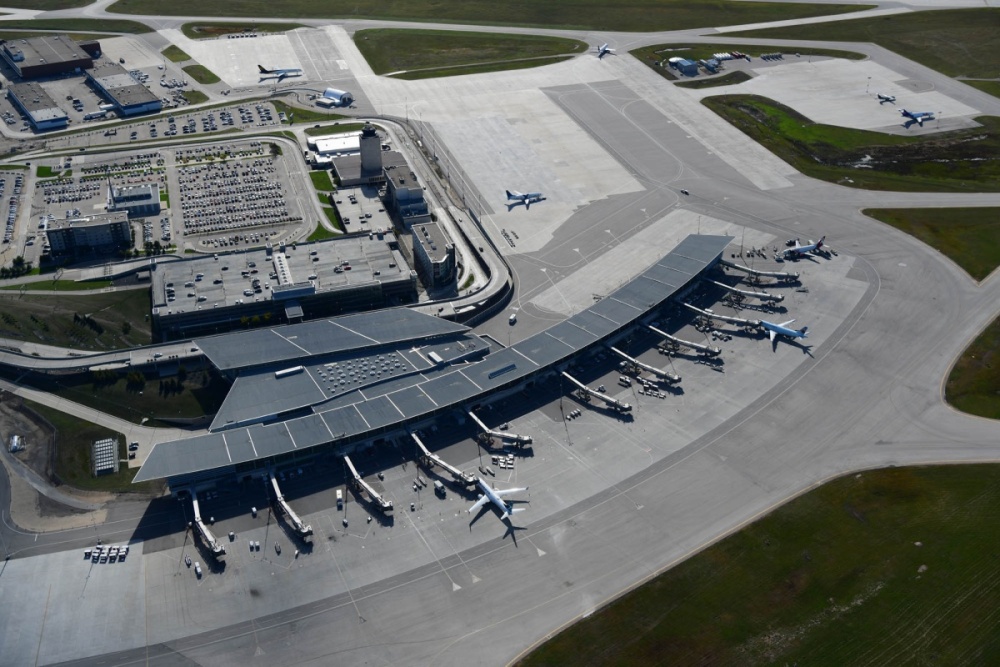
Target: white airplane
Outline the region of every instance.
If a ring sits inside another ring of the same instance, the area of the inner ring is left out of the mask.
[[[604,43],[598,47],[597,58],[602,59],[606,55],[616,55],[615,49],[610,49],[608,43]]]
[[[899,109],[902,116],[918,123],[922,127],[923,121],[934,120],[935,118],[933,112],[911,112],[903,108]]]
[[[525,204],[526,208],[530,208],[530,204],[546,200],[542,193],[521,193],[514,191],[506,190],[507,200]]]
[[[481,478],[477,477],[477,482],[483,492],[476,503],[467,510],[469,514],[481,508],[488,502],[492,502],[501,512],[501,520],[509,519],[513,514],[524,510],[526,508],[514,508],[512,504],[504,501],[503,497],[516,493],[527,491],[527,487],[502,490],[493,489],[490,485]]]
[[[793,319],[786,322],[779,324],[772,323],[764,320],[760,321],[762,326],[768,331],[770,340],[774,342],[777,336],[781,335],[791,339],[798,338],[807,338],[808,327],[803,327],[797,330],[787,327],[796,320]]]
[[[266,75],[272,77],[276,77],[280,81],[287,77],[295,77],[302,76],[304,70],[292,68],[276,69],[267,69],[258,64],[259,71],[262,76]]]
[[[825,239],[824,235],[820,240],[815,243],[811,243],[803,246],[798,244],[798,239],[795,240],[795,247],[788,248],[783,251],[783,257],[786,259],[793,259],[804,256],[808,253],[818,251],[823,247]]]
[[[880,93],[877,93],[877,97],[879,101],[880,105],[887,102],[892,103],[896,101],[896,96],[884,95]]]

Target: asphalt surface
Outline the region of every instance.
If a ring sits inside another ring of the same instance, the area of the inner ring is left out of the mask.
[[[790,498],[839,474],[891,465],[998,460],[996,423],[955,412],[942,401],[942,384],[954,359],[996,314],[1000,285],[995,274],[978,285],[940,253],[858,212],[864,207],[997,206],[1000,196],[866,192],[824,184],[789,172],[766,155],[759,156],[760,175],[747,175],[730,164],[758,157],[753,146],[712,144],[734,136],[710,119],[691,128],[686,103],[653,90],[643,66],[621,55],[608,70],[621,83],[549,85],[544,92],[641,184],[642,188],[579,210],[540,248],[510,255],[524,301],[586,270],[588,261],[623,245],[662,216],[682,211],[745,226],[777,238],[828,236],[841,255],[828,265],[797,262],[813,292],[793,304],[795,316],[816,318],[818,332],[808,355],[793,346],[771,352],[738,340],[724,387],[710,393],[708,369],[686,368],[684,406],[695,415],[644,414],[634,423],[647,433],[588,414],[588,425],[602,440],[586,453],[539,442],[534,460],[518,464],[532,482],[532,511],[512,540],[492,517],[483,517],[466,536],[444,519],[437,530],[407,513],[402,502],[393,527],[353,528],[373,539],[350,548],[347,533],[302,559],[266,560],[234,548],[224,575],[212,573],[191,589],[165,574],[159,560],[177,557],[184,545],[170,543],[125,565],[144,563],[145,577],[122,577],[145,589],[146,633],[117,641],[126,651],[108,653],[111,640],[73,657],[50,646],[60,632],[44,626],[53,602],[25,600],[23,617],[41,622],[33,654],[22,653],[13,633],[24,628],[8,619],[0,625],[13,654],[50,663],[79,657],[77,664],[241,664],[259,658],[282,664],[503,664],[565,625]],[[67,551],[93,540],[94,528],[35,538],[2,526],[6,547],[19,555],[0,571],[0,590],[19,591],[7,577],[42,573]],[[135,526],[178,542],[176,510],[157,508],[143,520],[136,507],[122,506],[106,527],[108,542],[144,536]],[[883,51],[873,50],[879,64],[967,97],[962,103],[995,114],[997,102]],[[551,314],[526,305],[515,332],[544,328]],[[608,38],[617,48],[667,40],[662,34]],[[532,413],[530,425],[546,434],[555,430],[540,417],[558,403],[548,402]],[[505,315],[482,328],[502,341],[509,331]],[[74,595],[53,576],[47,597],[57,601]],[[453,447],[443,455],[457,462],[474,461],[475,451]],[[409,473],[393,469],[385,485],[401,490]],[[641,132],[659,133],[646,147],[630,143]],[[252,619],[237,620],[233,605],[253,608]],[[607,457],[628,458],[633,443],[647,449],[623,464]],[[229,504],[240,509],[251,496],[238,490]],[[237,528],[266,535],[268,526],[241,524]],[[7,506],[7,484],[0,484],[0,506]],[[339,524],[330,521],[323,533],[335,536]],[[183,19],[157,19],[163,25],[175,25]],[[254,589],[265,600],[253,606]],[[840,261],[846,275],[832,274]],[[663,129],[664,115],[676,125]]]

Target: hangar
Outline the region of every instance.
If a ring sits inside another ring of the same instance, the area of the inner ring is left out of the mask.
[[[333,448],[342,451],[458,409],[472,402],[486,400],[544,380],[572,362],[574,358],[627,333],[642,317],[691,285],[706,270],[717,263],[732,236],[690,235],[659,261],[603,299],[557,325],[496,352],[464,326],[400,308],[281,328],[221,336],[195,341],[214,365],[238,378],[217,417],[209,434],[155,445],[133,481],[165,479],[174,490],[193,482],[229,475],[244,476],[273,464],[305,459]]]

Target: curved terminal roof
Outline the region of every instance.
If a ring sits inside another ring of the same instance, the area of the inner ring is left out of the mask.
[[[255,425],[155,445],[134,482],[218,472],[257,460],[283,455],[340,440],[361,439],[459,407],[492,392],[523,382],[536,373],[568,361],[572,356],[632,326],[642,316],[665,302],[718,260],[732,236],[690,235],[667,255],[607,297],[557,325],[502,350],[487,355],[482,361],[452,366],[436,372],[400,377],[381,385],[374,391],[356,392],[313,408],[313,414],[266,425]],[[315,326],[315,322],[276,329],[284,339],[295,340],[297,328]],[[396,311],[381,311],[351,316],[359,324],[364,318],[379,318]],[[198,343],[212,359],[204,339]],[[267,336],[269,332],[251,332]],[[230,338],[224,335],[211,340]]]

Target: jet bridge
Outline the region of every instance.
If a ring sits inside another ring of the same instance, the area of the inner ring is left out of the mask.
[[[680,376],[644,363],[630,356],[614,347],[610,347],[610,351],[622,358],[627,364],[631,364],[633,367],[645,370],[651,373],[660,379],[672,383],[678,383],[682,380]]]
[[[445,461],[435,454],[431,453],[422,442],[417,434],[411,433],[412,438],[427,459],[435,463],[444,469],[452,476],[455,481],[465,484],[467,486],[471,486],[476,484],[476,477],[468,473],[462,471]]]
[[[372,500],[384,514],[388,514],[392,512],[393,508],[393,502],[380,494],[370,485],[369,485],[357,471],[349,457],[345,455],[343,459],[345,463],[348,467],[355,483],[367,492]]]
[[[194,517],[194,523],[203,540],[208,547],[215,558],[218,558],[225,554],[225,548],[223,544],[217,540],[206,524],[202,520],[196,492],[191,493]]]
[[[483,431],[487,436],[499,439],[504,442],[512,443],[521,446],[531,444],[533,441],[531,436],[526,436],[499,430],[493,430],[487,427],[475,413],[470,410],[466,413]]]
[[[742,290],[736,288],[713,280],[707,280],[707,282],[727,290],[733,293],[749,298],[754,298],[766,302],[780,302],[784,300],[784,295],[778,294],[771,294],[764,292],[757,292]]]
[[[731,262],[721,258],[720,264],[730,268],[745,272],[750,275],[756,277],[768,277],[775,278],[784,282],[797,282],[799,278],[798,272],[793,273],[776,271],[761,271],[750,268],[743,265]]]
[[[279,486],[278,481],[272,470],[268,472],[277,502],[286,515],[290,520],[297,534],[301,537],[306,537],[313,533],[311,526],[304,524],[284,498]]]
[[[716,313],[709,309],[702,310],[688,303],[682,304],[689,309],[699,314],[711,319],[715,319],[745,327],[757,329],[761,329],[761,324],[760,320],[752,320],[743,318],[721,315]]]
[[[624,413],[632,411],[632,406],[628,403],[620,401],[612,397],[598,391],[591,389],[566,372],[561,375],[575,385],[585,395],[591,396],[605,403],[614,410]]]
[[[673,345],[678,347],[682,346],[690,348],[709,356],[717,356],[722,353],[720,348],[692,342],[681,339],[664,332],[648,324],[647,328],[653,333],[663,337]]]

